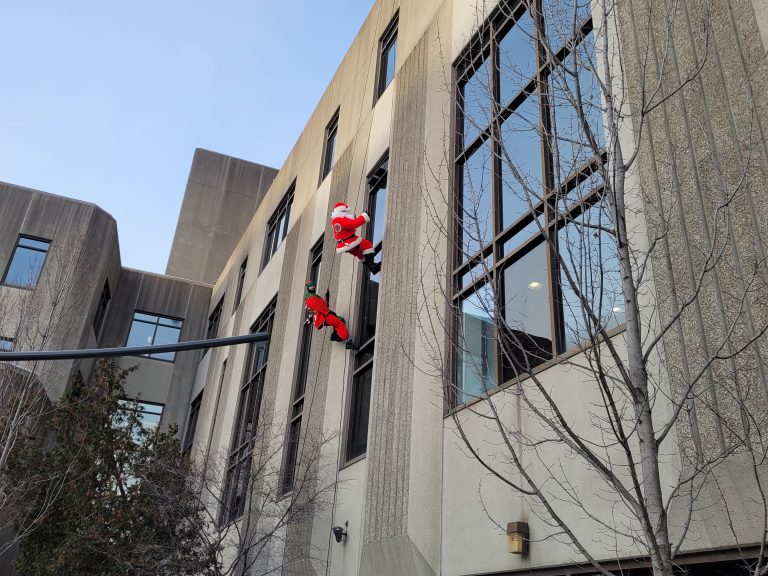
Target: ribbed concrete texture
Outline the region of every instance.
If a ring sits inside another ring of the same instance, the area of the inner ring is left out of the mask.
[[[420,260],[419,244],[421,204],[420,185],[422,181],[428,57],[433,31],[429,30],[418,43],[401,68],[396,88],[389,167],[386,221],[389,225],[383,246],[383,269],[378,311],[374,382],[370,408],[367,483],[365,504],[364,544],[361,565],[361,575],[389,574],[394,575],[430,574],[434,573],[407,535],[409,500],[410,450],[414,376],[413,355],[417,321],[416,306]]]
[[[329,336],[325,331],[319,331],[313,336],[308,367],[303,412],[302,437],[303,441],[302,450],[312,450],[314,443],[329,432],[323,429],[329,380],[329,367],[333,343],[328,340]],[[311,522],[289,526],[286,544],[285,558],[288,564],[284,574],[291,575],[310,575],[315,573],[315,567],[305,559],[299,562],[290,562],[290,558],[302,556],[302,551],[311,550],[313,526],[315,522],[327,522],[322,515]],[[318,287],[322,294],[327,289],[331,295],[329,305],[341,314],[347,304],[340,302],[337,297],[340,279],[339,270],[342,258],[350,256],[336,255],[332,231],[329,225],[324,233],[322,259]],[[331,176],[329,202],[331,206],[338,202],[352,202],[348,195],[352,162],[355,151],[355,139],[336,162]],[[310,479],[304,495],[310,496],[316,492],[318,484],[317,470],[307,471],[303,468],[307,463],[299,461],[296,476]],[[311,228],[312,218],[305,218],[303,224]],[[340,378],[333,383],[339,386],[346,385]],[[317,555],[325,557],[326,551],[317,551]],[[302,254],[306,264],[309,252]]]
[[[661,239],[653,254],[658,310],[662,323],[682,312],[680,325],[665,336],[663,349],[672,392],[678,398],[686,393],[686,386],[701,372],[694,389],[698,396],[686,425],[678,427],[684,465],[694,463],[697,451],[703,459],[722,452],[733,440],[730,429],[740,430],[742,414],[734,397],[740,393],[747,401],[745,405],[759,417],[755,425],[763,427],[768,385],[765,338],[751,344],[768,324],[766,245],[768,230],[768,143],[765,123],[768,116],[768,69],[752,0],[713,2],[712,28],[707,35],[699,1],[678,2],[675,14],[652,18],[653,28],[648,30],[647,13],[659,4],[640,1],[621,3],[622,36],[633,116],[639,119],[642,89],[654,86],[661,77],[660,104],[647,118],[638,166],[650,237]],[[702,291],[690,307],[685,307],[701,282]],[[751,541],[755,534],[741,533],[742,543]],[[717,354],[726,358],[708,365],[708,360]],[[648,54],[645,76],[639,70]],[[744,351],[733,358],[727,358],[743,347]],[[701,64],[701,73],[691,75]]]
[[[277,173],[276,169],[202,149],[197,149],[194,156],[165,274],[208,283],[212,283],[217,279],[233,250],[237,244]]]

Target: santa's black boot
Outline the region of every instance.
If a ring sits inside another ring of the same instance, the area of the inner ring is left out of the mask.
[[[374,254],[366,254],[365,257],[364,264],[373,275],[375,275],[379,273],[381,269],[381,264],[374,261]]]
[[[354,341],[351,338],[346,341],[346,349],[354,351],[357,351],[359,348]]]

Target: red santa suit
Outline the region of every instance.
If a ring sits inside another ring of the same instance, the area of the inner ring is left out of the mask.
[[[362,260],[366,259],[366,255],[373,255],[375,251],[371,241],[357,235],[357,229],[370,221],[369,215],[364,212],[357,217],[349,211],[349,206],[343,203],[337,203],[335,206],[331,216],[331,222],[334,234],[334,238],[337,243],[336,252],[341,253],[347,252]]]
[[[308,292],[305,303],[306,308],[313,314],[313,324],[316,329],[321,329],[325,326],[329,326],[333,328],[337,341],[344,341],[348,340],[349,336],[347,328],[343,320],[331,311],[325,299],[315,294]]]

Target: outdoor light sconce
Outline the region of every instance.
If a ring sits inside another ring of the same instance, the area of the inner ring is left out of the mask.
[[[508,553],[515,554],[527,555],[529,550],[529,528],[527,522],[509,522],[507,525],[507,535]]]
[[[333,526],[332,531],[336,542],[340,543],[346,540],[347,533],[346,529],[348,526],[348,521],[345,521],[344,527],[338,526]]]

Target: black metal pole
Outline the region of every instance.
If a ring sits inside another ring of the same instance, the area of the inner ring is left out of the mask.
[[[264,332],[259,332],[246,335],[182,342],[171,344],[167,344],[133,347],[106,348],[75,350],[39,351],[0,352],[0,362],[7,361],[25,361],[48,360],[77,359],[106,357],[137,356],[166,352],[173,352],[221,347],[225,346],[264,341],[268,339],[269,334]]]

